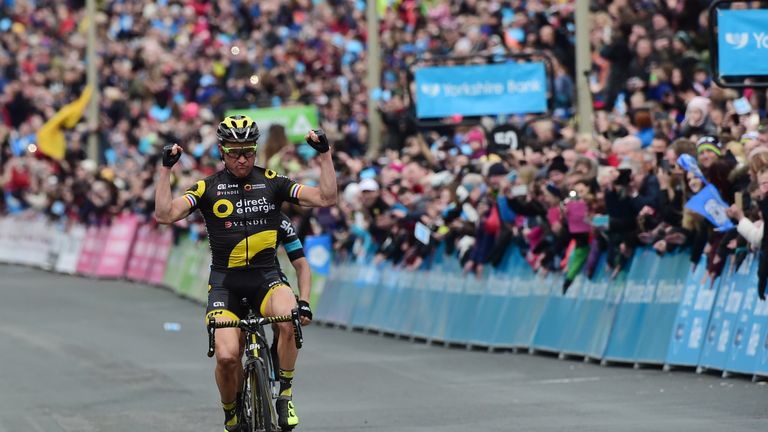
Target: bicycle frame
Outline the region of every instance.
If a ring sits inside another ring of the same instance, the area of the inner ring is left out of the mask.
[[[275,387],[278,381],[268,343],[263,325],[259,325],[252,329],[251,326],[245,325],[243,338],[245,342],[245,355],[244,370],[246,370],[255,363],[261,362],[265,368],[271,386],[273,399],[277,397],[277,391]],[[257,319],[255,315],[251,313],[246,320],[250,320]]]

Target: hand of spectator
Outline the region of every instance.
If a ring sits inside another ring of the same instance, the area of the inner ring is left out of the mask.
[[[553,232],[558,233],[560,232],[562,228],[562,224],[558,222],[556,222],[552,224],[552,228],[551,226]]]
[[[638,77],[633,77],[628,80],[627,85],[628,89],[631,92],[644,88],[646,84],[643,80]]]
[[[667,250],[667,244],[665,240],[658,240],[653,246],[656,251],[661,254],[665,253]]]
[[[739,221],[744,218],[744,215],[742,210],[735,204],[733,204],[726,210],[726,214],[732,219]]]
[[[640,211],[638,216],[642,217],[643,216],[652,216],[655,214],[655,210],[651,207],[646,205]]]

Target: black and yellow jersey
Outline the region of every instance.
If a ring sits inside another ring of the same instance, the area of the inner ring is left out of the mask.
[[[267,168],[255,167],[247,178],[238,178],[225,169],[197,182],[187,190],[184,196],[190,205],[192,211],[199,208],[205,220],[212,256],[212,268],[221,271],[236,269],[274,269],[278,234],[283,220],[280,208],[283,202],[297,203],[304,186]]]

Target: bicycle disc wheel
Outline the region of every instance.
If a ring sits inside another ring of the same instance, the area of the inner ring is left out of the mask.
[[[243,413],[249,432],[277,432],[272,423],[271,394],[269,391],[268,382],[264,368],[258,364],[253,364],[246,372],[244,383],[243,400]]]

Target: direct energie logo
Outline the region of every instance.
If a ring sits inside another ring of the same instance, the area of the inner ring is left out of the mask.
[[[225,218],[229,216],[233,212],[234,208],[232,202],[226,199],[220,199],[214,203],[213,207],[213,211],[216,216],[220,218]]]

